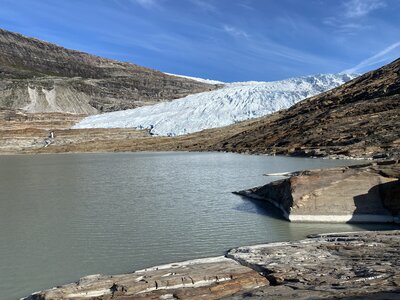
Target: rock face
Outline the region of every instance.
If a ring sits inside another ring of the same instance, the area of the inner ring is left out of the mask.
[[[0,107],[11,109],[23,109],[29,112],[63,112],[93,114],[99,112],[127,109],[183,97],[194,93],[212,90],[219,86],[211,85],[188,79],[169,75],[153,70],[132,64],[115,61],[68,49],[0,29]]]
[[[285,218],[291,221],[322,222],[399,222],[400,200],[400,165],[397,160],[358,166],[354,166],[308,171],[294,172],[290,178],[273,182],[264,186],[238,192],[237,193],[245,196],[268,201],[281,209]]]
[[[242,292],[224,299],[309,299],[355,297],[359,299],[399,299],[400,293],[400,254],[398,250],[400,243],[400,231],[392,232],[376,232],[341,234],[329,234],[317,235],[305,240],[294,242],[270,244],[238,248],[229,251],[227,256],[264,274],[274,287],[262,287],[250,292]]]
[[[253,298],[264,299],[308,299],[352,297],[362,297],[362,299],[397,299],[400,294],[400,254],[398,250],[400,245],[400,231],[388,231],[386,232],[360,232],[356,233],[315,235],[304,240],[236,248],[229,251],[225,257],[215,257],[170,264],[137,271],[130,274],[108,276],[102,275],[94,275],[81,278],[78,282],[35,293],[25,299],[29,300],[72,299],[115,299],[119,300],[148,299],[245,299]]]
[[[211,150],[257,153],[298,155],[305,156],[318,156],[337,155],[373,157],[384,156],[400,156],[400,117],[400,59],[377,70],[365,74],[335,89],[300,102],[287,110],[256,120],[253,124],[244,126],[241,133],[231,136],[227,136],[219,142],[209,148]]]
[[[34,294],[26,299],[31,300],[81,299],[180,299],[218,299],[242,291],[250,290],[258,287],[268,285],[269,281],[258,273],[250,268],[241,265],[233,260],[222,257],[214,257],[160,266],[138,271],[130,274],[110,276],[96,275],[88,276],[81,279],[76,283],[70,284]]]

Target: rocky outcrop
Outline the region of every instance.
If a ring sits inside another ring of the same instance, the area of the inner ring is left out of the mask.
[[[234,135],[228,135],[208,149],[212,150],[238,152],[294,155],[295,156],[332,156],[373,157],[400,157],[400,117],[400,59],[379,69],[365,74],[335,89],[302,101],[288,109],[275,114],[258,119],[251,124],[239,124],[242,128],[242,132]]]
[[[242,292],[224,299],[319,299],[323,298],[370,299],[399,299],[400,293],[400,254],[398,250],[400,245],[400,231],[390,232],[363,232],[343,234],[328,234],[316,235],[302,241],[270,244],[238,248],[229,251],[227,256],[264,274],[272,286],[259,288],[249,292]]]
[[[24,109],[30,112],[63,112],[93,114],[98,112],[128,109],[183,97],[190,94],[212,90],[219,86],[212,85],[184,78],[169,75],[133,64],[115,61],[72,50],[0,29],[0,107],[11,109]]]
[[[137,271],[130,274],[109,276],[99,275],[87,276],[74,283],[34,294],[25,299],[32,300],[81,299],[180,299],[218,299],[241,291],[245,291],[270,284],[268,280],[252,269],[241,265],[235,261],[224,257],[215,257],[170,264]]]
[[[33,300],[70,299],[120,299],[238,299],[310,299],[348,297],[361,297],[365,299],[381,298],[394,299],[400,295],[400,253],[398,249],[400,245],[400,231],[389,231],[385,232],[360,232],[356,233],[315,235],[304,240],[236,248],[229,251],[225,257],[215,257],[170,264],[141,270],[128,274],[108,276],[104,275],[94,275],[81,278],[78,282],[35,293],[24,299]]]
[[[285,218],[291,221],[326,222],[399,222],[400,202],[400,165],[398,161],[386,161],[364,165],[298,172],[292,173],[290,178],[279,180],[260,187],[242,191],[235,193],[245,196],[268,201],[281,209]]]

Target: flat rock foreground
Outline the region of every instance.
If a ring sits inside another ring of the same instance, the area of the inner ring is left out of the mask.
[[[229,251],[226,256],[207,258],[171,264],[140,270],[130,274],[108,276],[102,275],[93,275],[82,278],[78,282],[35,293],[25,299],[31,300],[70,299],[232,299],[258,298],[263,299],[298,299],[337,298],[360,299],[400,299],[400,230],[393,231],[322,234],[314,235],[300,241],[275,243],[237,248]]]

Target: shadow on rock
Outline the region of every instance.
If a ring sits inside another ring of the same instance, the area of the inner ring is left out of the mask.
[[[241,204],[234,208],[237,209],[235,210],[251,213],[267,216],[275,219],[282,220],[286,220],[282,215],[282,211],[278,208],[268,202],[251,198],[244,196],[238,195],[243,201]]]
[[[391,223],[397,221],[398,223],[400,208],[400,180],[378,184],[369,189],[368,193],[360,195],[354,197],[354,204],[356,208],[353,214],[353,218],[348,223],[364,221],[373,221],[386,223],[387,222]]]

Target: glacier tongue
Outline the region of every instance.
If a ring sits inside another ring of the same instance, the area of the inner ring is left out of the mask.
[[[145,107],[90,116],[77,123],[73,128],[151,128],[153,134],[166,136],[181,135],[200,131],[205,129],[226,126],[241,121],[266,115],[291,106],[301,100],[336,87],[356,77],[355,75],[343,74],[321,74],[323,75],[307,76],[272,82],[242,82],[225,84],[221,89],[192,95],[180,99]]]

